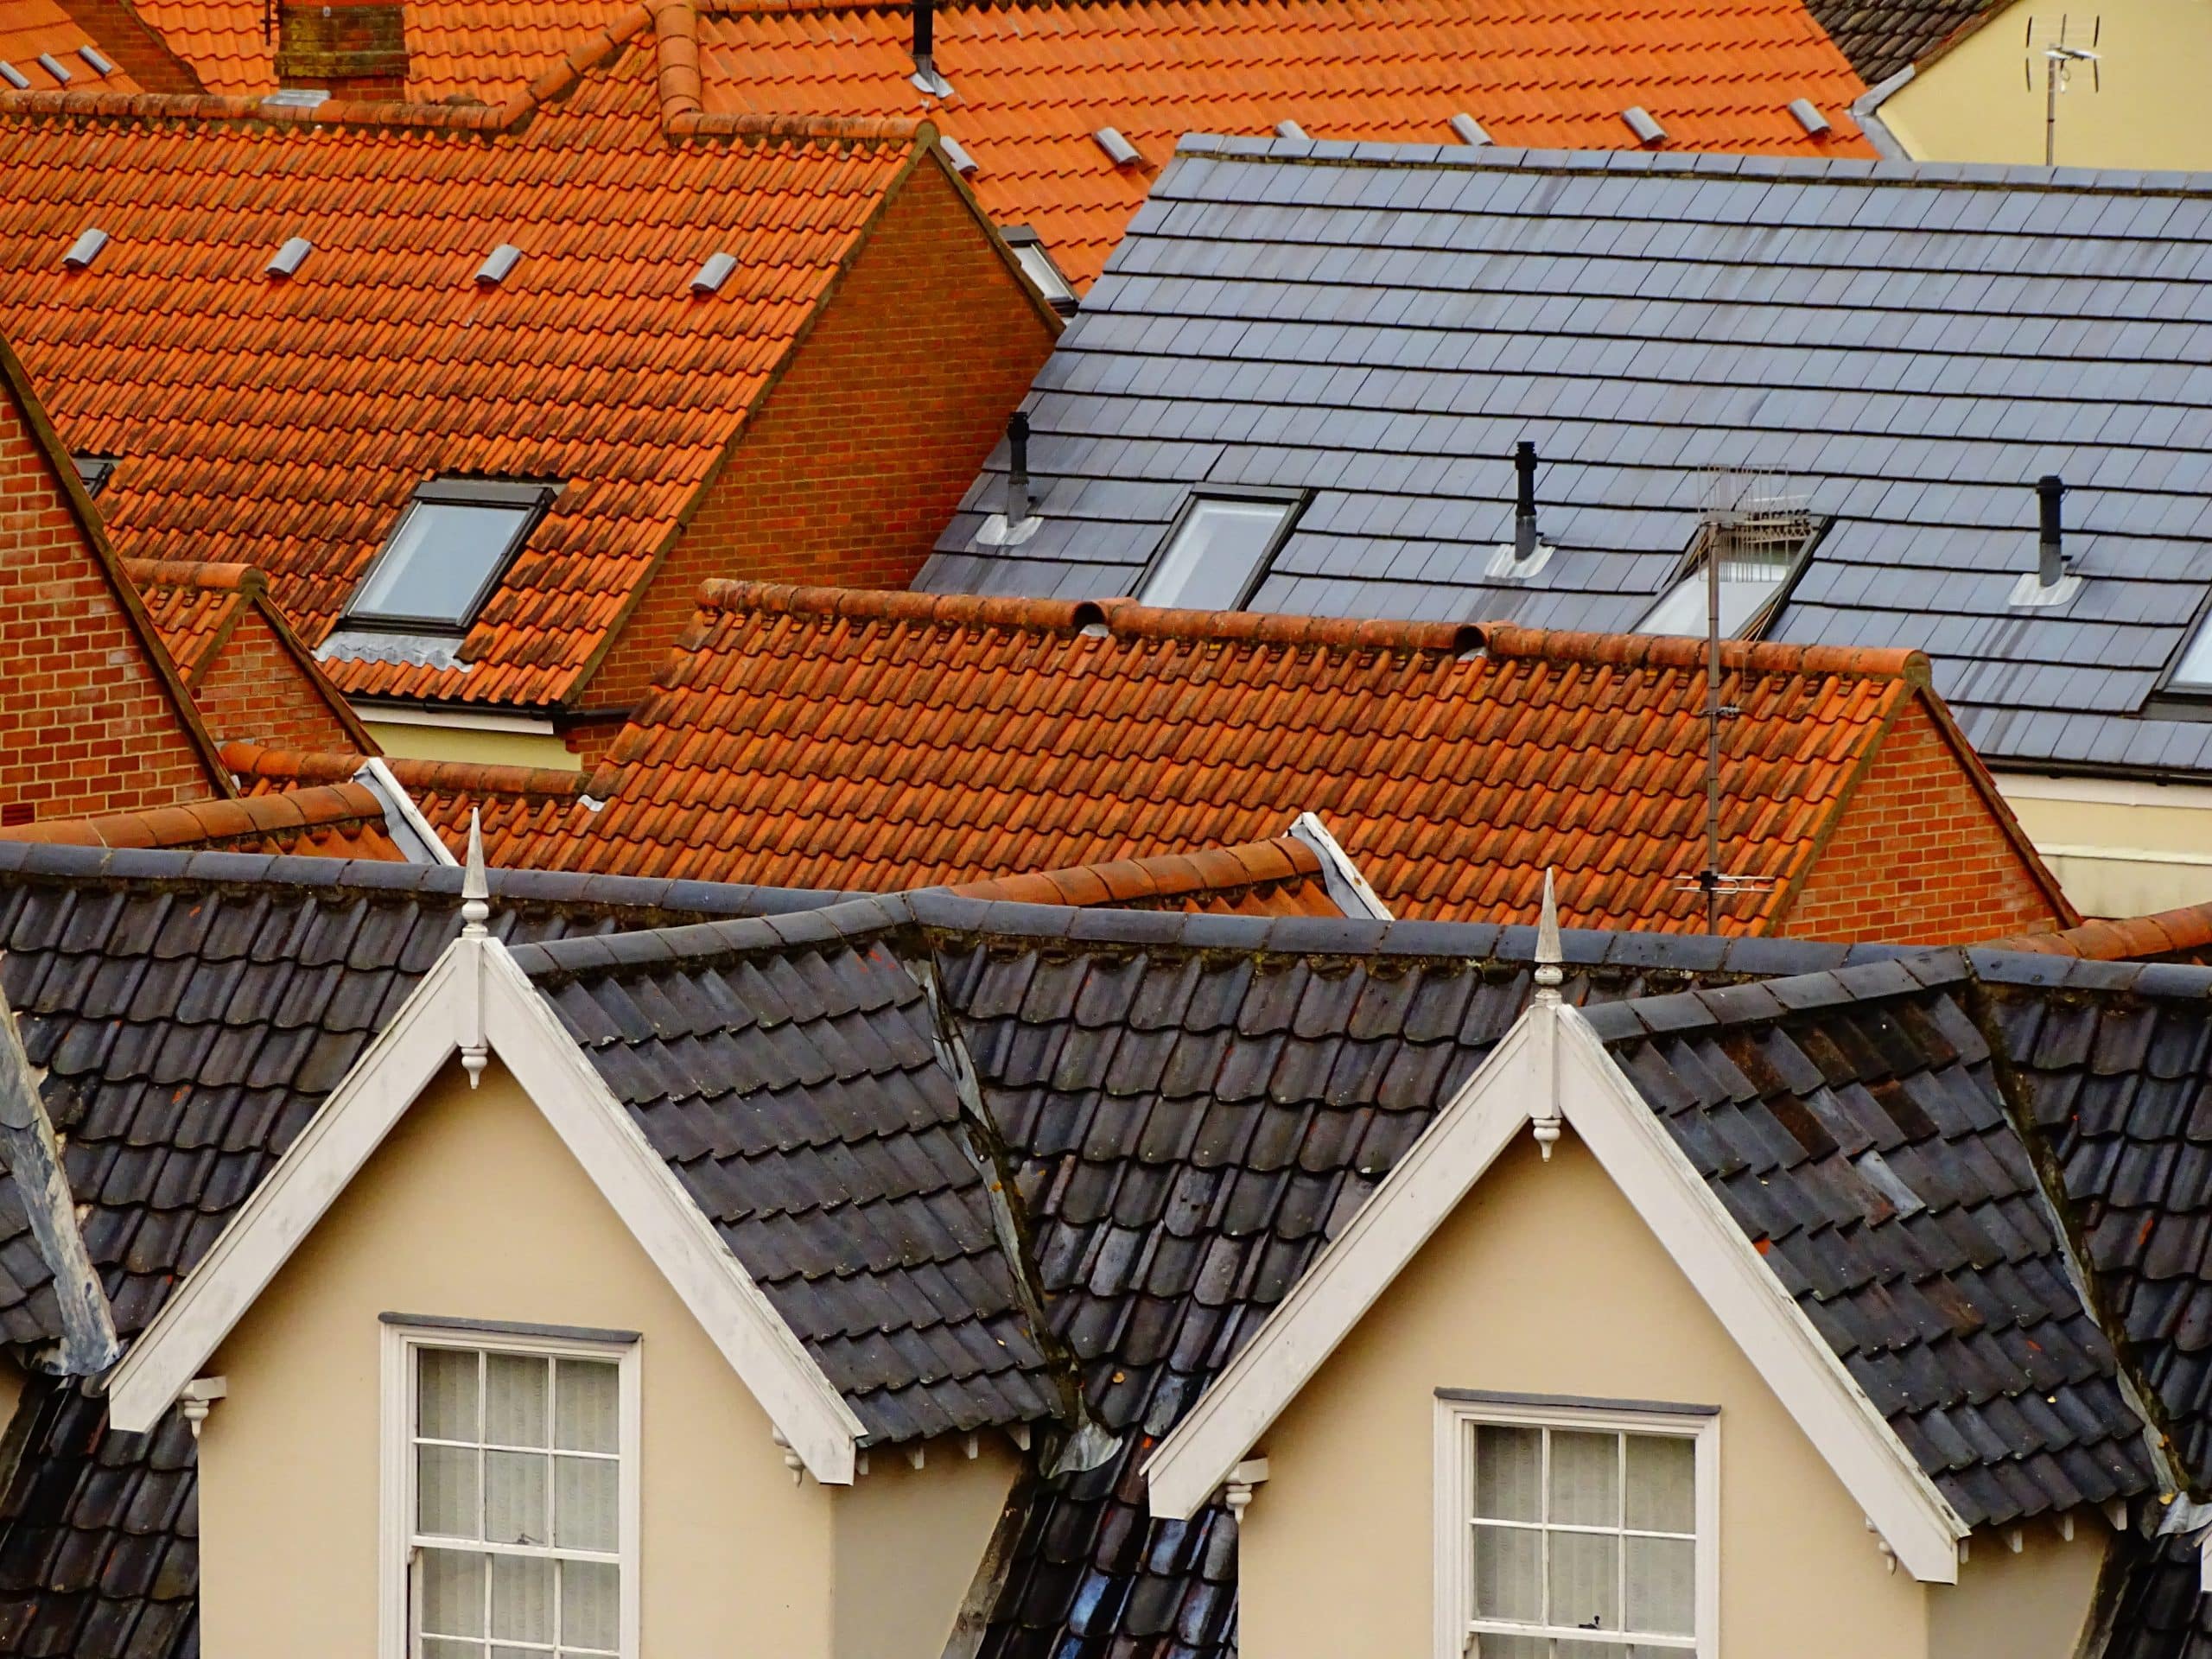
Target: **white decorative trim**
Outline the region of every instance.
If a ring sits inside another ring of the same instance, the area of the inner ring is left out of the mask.
[[[355,772],[353,780],[369,788],[382,803],[388,822],[396,819],[407,833],[405,838],[395,834],[394,839],[404,847],[410,838],[421,845],[424,857],[410,856],[409,861],[456,868],[458,862],[383,757],[372,757]]]
[[[1915,1578],[1923,1582],[1956,1582],[1956,1541],[1969,1530],[1897,1439],[1574,1008],[1533,1006],[1181,1424],[1153,1453],[1145,1468],[1154,1516],[1185,1520],[1204,1504],[1491,1165],[1521,1125],[1554,1108],[1573,1128]],[[1545,1089],[1543,1048],[1529,1028],[1540,1023],[1555,1027],[1557,1080]]]
[[[379,702],[371,699],[352,699],[356,714],[366,722],[523,735],[553,737],[558,735],[554,721],[549,718],[472,710],[449,705],[430,706]]]
[[[1344,917],[1386,921],[1395,918],[1346,852],[1313,812],[1301,812],[1287,831],[1290,836],[1313,849],[1321,861],[1325,888]]]
[[[481,1020],[485,1038],[819,1483],[850,1484],[855,1444],[866,1430],[588,1063],[498,939],[456,939],[114,1372],[110,1420],[125,1433],[151,1430],[442,1066],[460,1051],[457,1010]]]

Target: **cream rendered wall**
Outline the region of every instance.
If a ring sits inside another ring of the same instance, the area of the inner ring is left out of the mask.
[[[2207,29],[2200,0],[2094,0],[2089,4],[2052,4],[2016,0],[1947,50],[1925,60],[1916,78],[1879,105],[1878,117],[1915,159],[2042,164],[2044,159],[2045,98],[2043,59],[2030,63],[2024,34],[2032,17],[2038,49],[2050,37],[2063,13],[2069,43],[2088,46],[2091,20],[2100,18],[2101,91],[2094,91],[2085,65],[2058,100],[2057,162],[2064,166],[2196,170],[2212,168],[2212,128],[2196,118],[2203,87],[2212,77],[2212,30]]]
[[[1303,1391],[1260,1446],[1272,1469],[1246,1513],[1241,1547],[1241,1649],[1246,1659],[1339,1659],[1352,1653],[1423,1659],[1433,1653],[1432,1532],[1434,1391],[1442,1387],[1720,1406],[1721,1647],[1735,1659],[1922,1659],[1929,1654],[1925,1593],[1907,1574],[1887,1573],[1857,1506],[1607,1177],[1569,1131],[1547,1166],[1525,1136],[1507,1152]]]
[[[1995,777],[2002,794],[2075,906],[2089,917],[2131,917],[2212,900],[2212,788],[2102,779],[2047,777],[2007,772]]]
[[[811,1482],[794,1487],[763,1413],[535,1108],[495,1060],[474,1094],[452,1065],[426,1091],[228,1339],[208,1368],[228,1377],[231,1395],[209,1417],[200,1446],[201,1613],[207,1652],[228,1659],[294,1659],[316,1653],[367,1659],[377,1651],[380,1313],[384,1312],[633,1330],[642,1332],[642,1642],[650,1659],[727,1652],[798,1656],[830,1654],[834,1497]]]
[[[902,1448],[877,1448],[869,1456],[869,1471],[835,1499],[832,1613],[836,1659],[940,1659],[963,1600],[970,1589],[1022,1464],[1005,1435],[988,1432],[976,1437],[976,1456],[970,1460],[958,1439],[927,1442],[923,1469],[913,1470]]]
[[[1977,1535],[1956,1586],[1929,1588],[1929,1652],[1932,1659],[2073,1659],[2112,1535],[2098,1511],[2086,1507],[2075,1517],[2075,1538],[2068,1542],[2048,1518],[2021,1527],[2022,1551],[2014,1554],[1997,1535]]]
[[[410,759],[582,771],[583,760],[551,733],[486,730],[460,725],[404,722],[376,719],[373,715],[359,709],[369,731],[387,755]]]

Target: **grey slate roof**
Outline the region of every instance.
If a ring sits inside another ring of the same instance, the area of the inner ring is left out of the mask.
[[[2190,776],[2212,773],[2212,721],[2149,717],[2142,710],[2212,594],[2212,180],[1967,166],[1187,138],[1034,385],[1030,460],[1043,523],[1018,545],[985,545],[976,533],[1003,498],[1001,445],[918,580],[924,589],[1079,598],[1129,594],[1193,486],[1283,486],[1314,493],[1251,602],[1257,610],[1495,620],[1593,631],[1629,628],[1671,580],[1692,541],[1708,468],[1777,469],[1830,524],[1768,637],[1788,641],[1923,648],[1976,747],[1994,761]],[[2037,563],[2037,477],[2062,475],[2080,593],[2052,609],[2012,607],[2013,581]],[[1538,445],[1541,533],[1558,551],[1524,582],[1485,575],[1494,548],[1510,539],[1514,443]]]

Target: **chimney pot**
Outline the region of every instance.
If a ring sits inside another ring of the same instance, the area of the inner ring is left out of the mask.
[[[1029,419],[1025,412],[1017,410],[1009,416],[1007,431],[1009,451],[1009,462],[1004,517],[1008,528],[1026,522],[1031,515],[1030,483],[1028,460]]]
[[[1538,544],[1535,487],[1536,454],[1533,441],[1520,441],[1516,445],[1516,499],[1514,531],[1515,559],[1522,563],[1535,556]]]

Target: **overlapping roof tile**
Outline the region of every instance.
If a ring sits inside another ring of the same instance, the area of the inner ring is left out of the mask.
[[[707,116],[662,76],[650,19],[640,7],[596,34],[501,106],[269,105],[249,99],[106,99],[72,92],[0,96],[0,315],[77,448],[126,455],[101,499],[118,540],[144,558],[199,559],[211,547],[266,571],[277,601],[318,648],[416,485],[440,474],[556,481],[563,486],[459,645],[461,662],[398,648],[325,660],[348,694],[556,705],[582,683],[724,448],[775,373],[867,225],[918,156],[914,124]],[[737,271],[712,296],[693,294],[691,274],[717,248],[738,254]],[[89,222],[111,238],[87,269],[66,269],[61,252]],[[503,283],[472,281],[486,254],[505,241],[524,251]],[[314,249],[289,279],[264,274],[271,255],[294,236]]]
[[[1548,866],[1559,870],[1561,912],[1578,925],[1702,927],[1707,725],[1702,644],[1440,624],[1349,622],[1027,601],[988,601],[713,583],[663,683],[588,785],[606,804],[549,855],[562,867],[760,880],[786,885],[887,891],[1250,841],[1310,810],[1321,814],[1393,914],[1471,919],[1527,913]],[[1723,868],[1765,883],[1728,906],[1724,927],[1752,933],[1778,927],[1893,718],[1915,703],[1939,715],[1916,656],[1762,646],[1727,646],[1725,699],[1744,713],[1725,725],[1720,783]]]
[[[1077,866],[1070,868],[992,878],[955,886],[949,890],[963,897],[1005,903],[1178,911],[1222,914],[1338,916],[1344,912],[1329,893],[1319,854],[1301,839],[1286,836],[1255,843]]]
[[[384,805],[370,790],[351,782],[260,793],[249,797],[74,819],[47,819],[0,829],[0,839],[79,846],[145,849],[195,849],[343,859],[397,860],[403,856],[386,831]]]

